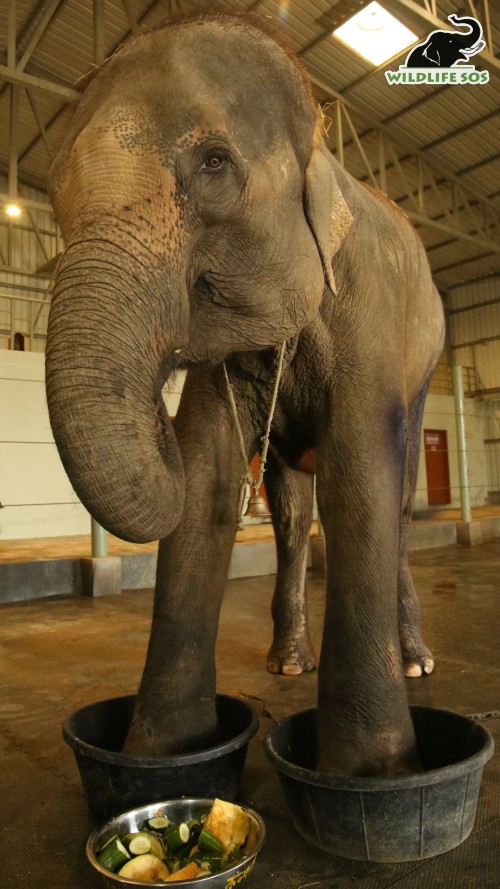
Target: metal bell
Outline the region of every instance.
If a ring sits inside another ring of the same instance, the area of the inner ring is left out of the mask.
[[[252,493],[249,498],[245,516],[253,518],[270,518],[271,516],[264,497],[257,493]]]

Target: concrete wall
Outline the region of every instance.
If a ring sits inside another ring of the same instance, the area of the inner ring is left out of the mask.
[[[90,517],[74,492],[59,458],[52,436],[46,404],[44,378],[44,355],[39,353],[0,350],[0,502],[6,507],[0,510],[0,539],[8,539],[86,534],[90,532]],[[181,375],[164,395],[169,413],[173,417],[177,410],[183,379]]]
[[[484,505],[488,492],[488,466],[484,440],[486,436],[486,418],[483,403],[465,399],[465,421],[469,479],[471,501],[471,505]],[[460,507],[460,498],[454,399],[450,396],[428,394],[424,412],[423,429],[438,429],[447,431],[450,480],[452,502],[449,507]],[[428,508],[427,489],[423,436],[422,431],[421,450],[415,504],[416,510]]]
[[[6,508],[0,511],[0,539],[59,536],[89,533],[90,518],[74,492],[59,459],[52,436],[47,412],[44,385],[44,354],[15,352],[0,349],[0,500]],[[472,505],[480,505],[485,502],[491,483],[484,440],[488,435],[490,417],[485,404],[466,400],[466,429]],[[429,394],[424,415],[424,428],[446,429],[448,438],[452,506],[459,506],[459,490],[454,405],[453,397]],[[180,375],[164,392],[168,412],[172,417],[176,414],[184,377]],[[422,451],[417,484],[416,509],[428,509],[425,463]]]

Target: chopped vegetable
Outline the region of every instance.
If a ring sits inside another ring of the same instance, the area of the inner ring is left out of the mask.
[[[117,871],[122,865],[130,859],[130,855],[118,837],[114,836],[106,844],[97,855],[97,860],[102,867],[113,872]]]
[[[165,882],[181,880],[187,880],[195,878],[204,872],[202,868],[195,862],[191,862],[164,880]]]
[[[160,814],[156,816],[148,819],[147,825],[154,830],[160,830],[162,831],[169,827],[170,823],[169,819]]]
[[[214,852],[219,854],[220,857],[224,851],[224,847],[220,839],[205,827],[201,831],[199,835],[198,842],[199,849],[205,852]]]
[[[178,849],[189,841],[190,837],[190,829],[187,823],[182,822],[182,823],[169,827],[165,832],[164,837],[168,852],[175,853]]]
[[[148,852],[161,859],[165,859],[165,849],[160,839],[152,833],[145,831],[127,834],[122,838],[124,843],[132,855],[144,854]]]
[[[202,858],[196,859],[202,868],[208,869],[212,872],[217,872],[221,870],[223,866],[223,858],[221,854],[213,853],[204,853]]]
[[[119,872],[119,876],[132,880],[138,880],[148,882],[152,882],[158,880],[166,881],[170,876],[170,872],[166,864],[154,855],[150,854],[142,854],[130,860],[123,866]]]
[[[134,838],[132,839],[129,845],[129,852],[135,856],[151,852],[152,847],[152,843],[150,838],[144,834],[139,834]]]
[[[221,800],[215,799],[209,815],[204,824],[204,831],[208,831],[220,841],[227,855],[244,844],[250,830],[250,817],[241,807]]]

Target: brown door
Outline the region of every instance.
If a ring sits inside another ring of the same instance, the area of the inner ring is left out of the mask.
[[[427,478],[428,500],[429,505],[444,505],[451,503],[451,497],[447,440],[447,434],[445,430],[424,429],[425,457]]]

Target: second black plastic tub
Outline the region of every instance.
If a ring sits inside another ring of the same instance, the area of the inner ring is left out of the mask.
[[[416,860],[434,856],[454,848],[469,836],[474,823],[483,768],[494,752],[493,738],[485,728],[471,719],[449,711],[423,707],[410,707],[424,772],[394,777],[363,777],[341,778],[314,770],[316,743],[316,710],[304,711],[281,721],[266,737],[265,750],[278,773],[295,828],[302,837],[319,848],[345,858],[383,862]]]
[[[237,698],[219,694],[216,699],[219,741],[215,746],[192,753],[168,757],[132,756],[121,752],[133,714],[135,695],[104,700],[87,706],[70,715],[63,724],[63,737],[73,750],[87,800],[91,822],[101,822],[126,810],[157,801],[185,796],[213,798],[217,796],[232,802],[237,798],[249,742],[258,729],[258,716],[249,704]]]

